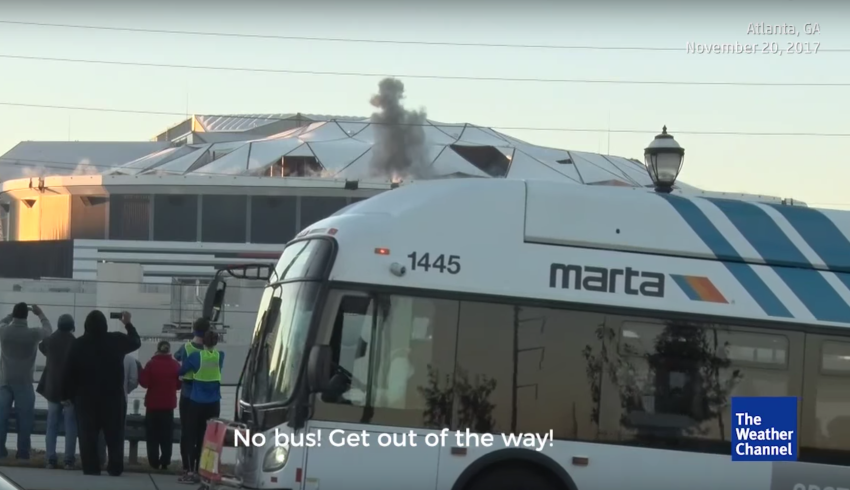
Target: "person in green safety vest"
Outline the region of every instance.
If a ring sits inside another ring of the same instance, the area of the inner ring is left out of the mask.
[[[190,466],[191,452],[193,445],[192,441],[188,437],[188,431],[184,429],[190,424],[190,408],[189,397],[192,387],[193,373],[189,372],[182,376],[181,394],[178,405],[180,424],[182,429],[181,433],[180,450],[182,463],[183,475],[187,475],[190,471]],[[200,351],[204,349],[203,340],[204,336],[210,329],[210,322],[205,318],[198,318],[193,324],[193,338],[180,347],[174,354],[174,358],[181,363],[191,354]]]
[[[220,411],[221,392],[220,388],[224,361],[224,353],[216,349],[219,338],[217,333],[211,330],[206,332],[203,338],[203,350],[193,352],[184,357],[179,374],[183,376],[192,372],[192,387],[189,396],[189,416],[188,425],[183,429],[188,432],[188,436],[191,446],[189,473],[182,475],[178,480],[183,483],[199,483],[198,469],[207,423],[210,419],[219,417]]]

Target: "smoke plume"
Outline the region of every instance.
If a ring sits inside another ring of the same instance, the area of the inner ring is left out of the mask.
[[[427,178],[428,168],[424,126],[426,122],[425,110],[413,111],[405,109],[402,103],[404,96],[404,85],[399,79],[387,78],[380,81],[378,94],[372,97],[371,104],[380,110],[371,116],[375,138],[372,150],[372,159],[370,167],[372,176],[385,178],[395,181],[406,179]]]
[[[335,177],[336,172],[332,171],[322,168],[321,170],[317,170],[310,168],[305,168],[305,177],[311,178],[315,178],[326,179]]]
[[[41,165],[26,165],[28,166],[22,166],[21,174],[26,178],[35,178],[44,177],[49,175],[48,169]]]
[[[79,162],[70,175],[97,175],[101,173],[88,159],[84,159]]]

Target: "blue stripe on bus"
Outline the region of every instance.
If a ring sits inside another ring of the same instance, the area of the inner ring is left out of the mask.
[[[834,223],[823,213],[814,209],[796,206],[778,205],[770,205],[782,215],[801,236],[809,246],[824,262],[828,270],[839,271],[850,271],[850,242]],[[843,274],[836,274],[846,286],[850,287],[850,276]]]
[[[772,218],[762,209],[756,205],[748,202],[714,198],[706,198],[721,210],[814,316],[817,320],[846,323],[850,322],[850,306],[817,270],[812,269],[812,265]],[[793,264],[798,267],[783,266]]]
[[[668,194],[656,194],[666,199],[738,281],[764,311],[768,315],[773,317],[794,318],[790,312],[761,278],[755,272],[749,264],[743,263],[742,257],[701,210],[690,200],[682,197]]]

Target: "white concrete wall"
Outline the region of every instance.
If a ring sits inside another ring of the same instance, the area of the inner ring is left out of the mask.
[[[0,279],[0,318],[10,313],[14,304],[22,301],[31,304],[39,304],[54,326],[60,314],[70,313],[77,321],[76,335],[82,335],[85,316],[94,309],[99,309],[105,314],[126,310],[131,312],[133,322],[143,339],[143,345],[136,355],[140,362],[146,363],[155,352],[156,342],[163,337],[162,327],[172,321],[172,309],[176,310],[179,305],[172,305],[172,287],[167,284],[143,284],[141,266],[134,264],[116,264],[104,263],[98,265],[98,281]],[[226,353],[224,384],[236,383],[242,368],[251,338],[262,290],[259,284],[243,284],[233,279],[228,285],[228,292],[223,319],[230,328],[220,349]],[[110,331],[124,331],[118,320],[110,320]],[[36,364],[41,367],[44,361],[40,353]],[[178,341],[172,341],[172,349],[176,350],[179,345]],[[32,317],[31,326],[37,326],[36,320]]]

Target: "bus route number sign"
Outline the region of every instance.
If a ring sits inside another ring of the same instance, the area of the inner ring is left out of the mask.
[[[460,257],[457,255],[452,255],[436,254],[412,252],[407,256],[410,260],[410,271],[420,270],[427,272],[434,270],[440,273],[458,274],[461,270]]]

